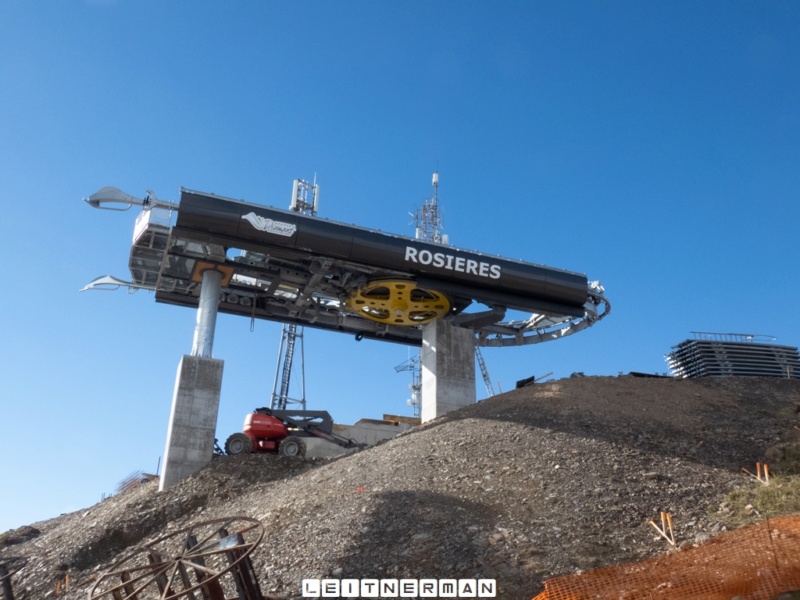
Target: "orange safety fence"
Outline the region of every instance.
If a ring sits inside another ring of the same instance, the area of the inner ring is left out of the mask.
[[[783,593],[800,589],[800,514],[768,519],[759,523],[717,536],[700,546],[677,550],[641,563],[633,563],[588,571],[584,573],[553,578],[545,582],[545,590],[532,600],[645,600],[658,599],[681,600],[773,600]]]

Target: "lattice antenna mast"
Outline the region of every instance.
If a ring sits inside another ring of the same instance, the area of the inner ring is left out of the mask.
[[[448,236],[443,233],[443,222],[438,202],[438,186],[439,180],[438,171],[435,171],[432,176],[433,196],[425,200],[422,206],[416,209],[415,213],[411,214],[414,219],[413,223],[415,227],[415,238],[420,240],[443,244],[449,244]],[[397,372],[404,371],[410,371],[412,375],[412,382],[409,386],[411,393],[411,398],[409,402],[414,411],[414,416],[419,416],[420,410],[421,388],[421,361],[418,356],[411,358],[405,363],[395,368]],[[494,391],[486,365],[478,346],[474,350],[486,386],[488,397],[494,396]]]
[[[439,179],[437,170],[432,175],[433,196],[425,200],[420,208],[413,213],[416,239],[443,244],[449,244],[448,236],[443,233],[443,223],[438,201],[438,187]],[[412,391],[412,402],[417,401],[421,397],[420,372],[420,360],[411,363],[411,367],[407,369],[412,371],[412,383],[410,387]],[[475,354],[486,388],[488,397],[494,396],[494,390],[486,364],[478,346],[475,346]],[[415,416],[418,416],[419,406],[414,404]]]
[[[432,175],[433,196],[424,200],[423,205],[417,209],[413,215],[415,228],[415,235],[416,239],[437,243],[447,243],[447,236],[442,233],[443,227],[442,216],[439,209],[438,200],[438,180],[439,182],[438,170]]]
[[[447,243],[447,236],[442,233],[443,224],[438,202],[438,171],[435,171],[432,176],[433,196],[424,200],[423,205],[415,210],[411,215],[414,219],[413,223],[415,227],[415,239],[437,243]],[[395,368],[397,372],[404,371],[411,371],[412,381],[409,385],[411,396],[407,403],[412,407],[415,418],[420,416],[421,384],[421,359],[417,356],[411,358],[405,363]]]
[[[412,356],[404,363],[395,367],[395,372],[407,371],[411,372],[412,380],[409,385],[410,397],[406,403],[413,409],[413,417],[420,417],[421,383],[420,361],[418,356]]]
[[[475,355],[487,392],[487,397],[491,397],[495,394],[493,385],[484,359],[479,346],[475,345]]]
[[[301,410],[306,410],[303,337],[303,327],[295,324],[283,324],[281,342],[279,347],[278,360],[272,394],[271,405],[272,410],[285,410],[288,404],[299,404]],[[317,213],[319,197],[319,188],[315,176],[313,184],[300,179],[294,180],[290,207],[291,211],[313,216]],[[289,389],[294,363],[295,352],[299,342],[300,355],[301,391],[299,398],[289,398]]]

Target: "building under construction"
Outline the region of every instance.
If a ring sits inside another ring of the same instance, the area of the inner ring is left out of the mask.
[[[800,358],[797,347],[772,344],[759,339],[774,341],[773,337],[750,334],[692,332],[695,338],[686,340],[675,346],[665,358],[674,376],[679,378],[698,377],[772,377],[800,379]]]

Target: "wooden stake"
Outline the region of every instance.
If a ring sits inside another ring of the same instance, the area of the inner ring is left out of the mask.
[[[769,485],[769,474],[768,465],[765,463],[763,466],[763,472],[761,463],[756,462],[756,473],[755,475],[747,469],[743,467],[742,470],[744,472],[755,479],[761,483],[765,485]]]
[[[661,520],[661,528],[654,521],[650,520],[649,522],[661,536],[665,538],[670,545],[675,546],[675,541],[671,514],[662,511],[660,514]]]
[[[675,541],[673,528],[672,523],[672,518],[670,513],[666,513],[667,521],[667,523],[669,527],[669,537],[671,545],[675,546]]]
[[[757,473],[757,480],[765,485],[769,485],[768,465],[765,463],[762,470],[762,464],[758,462],[756,463]]]

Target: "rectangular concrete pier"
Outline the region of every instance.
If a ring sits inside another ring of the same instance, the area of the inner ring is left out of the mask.
[[[160,479],[159,490],[164,490],[206,466],[212,458],[220,397],[224,361],[198,356],[184,355],[179,365],[174,392],[162,472]]]
[[[456,327],[441,319],[437,319],[423,328],[423,343],[420,351],[422,396],[420,416],[423,423],[449,412],[476,403],[475,376],[475,334],[471,329]]]

